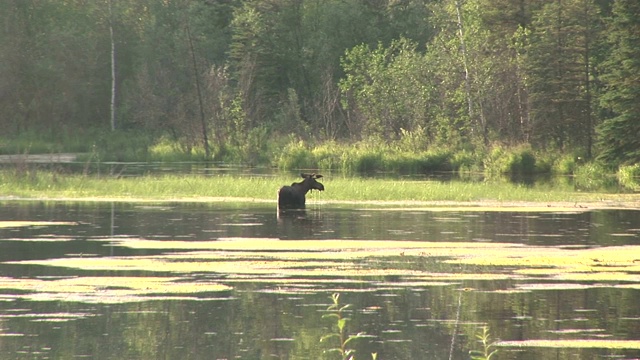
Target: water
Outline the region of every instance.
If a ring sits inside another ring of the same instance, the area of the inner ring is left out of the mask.
[[[640,357],[640,345],[627,340],[640,340],[640,251],[640,210],[617,210],[542,212],[396,210],[315,204],[312,198],[308,209],[278,216],[274,204],[109,203],[1,202],[0,221],[44,222],[0,228],[0,359],[328,359],[340,357],[322,352],[338,346],[338,339],[319,340],[337,331],[335,318],[326,317],[332,294],[340,293],[339,303],[352,305],[340,315],[351,318],[345,334],[367,334],[348,345],[357,350],[355,359],[370,359],[373,352],[381,359],[469,359],[469,350],[483,350],[476,337],[486,325],[498,352],[492,359],[630,359]],[[585,343],[518,347],[507,342],[530,340],[591,340]],[[549,265],[480,264],[472,261],[507,261],[509,256]],[[567,265],[560,260],[573,257],[581,258]],[[622,340],[622,348],[614,349],[611,343]]]

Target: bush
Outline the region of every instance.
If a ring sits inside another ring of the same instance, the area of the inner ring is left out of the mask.
[[[634,164],[636,165],[621,166],[618,170],[617,177],[619,184],[625,188],[629,189],[633,191],[640,191],[640,164]]]
[[[292,141],[288,144],[287,144],[279,155],[277,162],[279,168],[283,170],[317,168],[317,163],[312,152],[304,142],[305,141]]]
[[[342,165],[342,156],[347,149],[334,141],[328,141],[319,146],[315,147],[312,151],[312,154],[317,164],[319,169],[326,170],[339,170]]]
[[[589,163],[577,167],[574,174],[574,185],[578,190],[593,191],[607,189],[611,189],[617,187],[617,183],[615,177],[610,175],[607,168],[597,163]]]
[[[527,146],[518,147],[511,149],[506,149],[500,146],[495,146],[484,161],[484,171],[487,176],[508,174],[513,175],[526,175],[536,173],[536,159],[531,149]]]
[[[482,162],[481,157],[479,151],[474,153],[470,151],[466,150],[462,150],[455,153],[451,156],[451,165],[453,169],[456,169],[460,172],[480,172],[482,169]]]
[[[572,154],[568,154],[563,156],[559,158],[553,163],[552,170],[555,174],[566,175],[570,175],[574,174],[578,166],[577,158]]]

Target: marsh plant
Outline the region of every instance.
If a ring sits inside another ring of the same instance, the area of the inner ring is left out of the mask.
[[[335,293],[331,295],[332,303],[327,309],[327,313],[321,317],[332,320],[333,324],[331,332],[320,339],[320,342],[326,343],[330,343],[334,346],[325,351],[326,354],[332,353],[339,354],[342,360],[355,360],[355,352],[357,351],[350,346],[354,340],[366,337],[365,333],[360,333],[353,335],[348,335],[348,325],[351,320],[346,314],[352,304],[340,304],[340,293]],[[373,360],[377,360],[377,352],[370,355]]]
[[[627,189],[634,191],[640,191],[640,164],[620,166],[617,173],[617,178],[620,185]]]
[[[482,346],[482,350],[472,350],[469,352],[472,360],[490,360],[499,350],[492,350],[495,343],[490,341],[490,334],[488,326],[483,326],[482,332],[476,335],[476,337]]]

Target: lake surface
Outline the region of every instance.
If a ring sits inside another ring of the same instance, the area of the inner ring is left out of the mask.
[[[400,210],[370,207],[319,205],[311,199],[307,210],[278,215],[274,204],[230,203],[77,203],[26,201],[0,202],[0,359],[340,359],[338,353],[326,351],[339,346],[337,323],[336,317],[350,318],[342,336],[363,334],[346,346],[356,350],[356,359],[405,359],[469,359],[471,350],[485,351],[476,337],[487,327],[494,359],[635,359],[640,358],[640,210],[576,210],[536,212],[523,210],[422,208]],[[339,294],[340,305],[352,304],[339,314],[330,310],[333,294]]]

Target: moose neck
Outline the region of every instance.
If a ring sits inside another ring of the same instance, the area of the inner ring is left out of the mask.
[[[301,182],[297,183],[294,184],[296,185],[295,187],[299,189],[305,194],[309,192],[312,188],[310,181],[310,179],[306,179]]]

